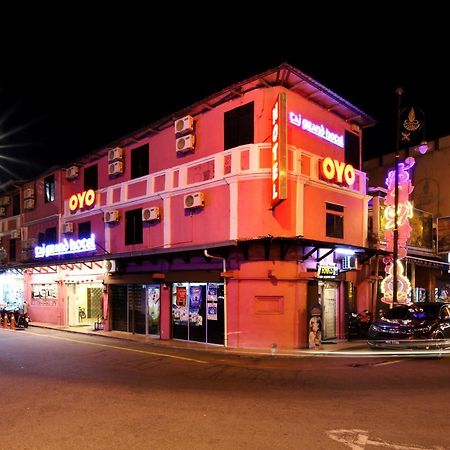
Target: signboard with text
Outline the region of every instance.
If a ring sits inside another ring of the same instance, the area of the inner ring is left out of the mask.
[[[272,136],[271,140],[272,150],[272,176],[271,205],[272,209],[283,200],[287,199],[287,152],[286,113],[286,93],[280,93],[272,110]]]

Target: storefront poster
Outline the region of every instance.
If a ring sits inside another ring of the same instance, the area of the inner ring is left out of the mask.
[[[189,297],[189,322],[198,326],[203,326],[203,318],[199,311],[201,307],[202,303],[202,286],[190,286]]]
[[[217,313],[218,310],[217,305],[217,285],[215,284],[208,284],[207,291],[207,319],[210,320],[218,320]]]
[[[159,319],[159,315],[160,307],[159,309],[160,295],[160,287],[158,286],[150,286],[148,290],[148,312],[151,319],[155,320],[155,321]]]
[[[217,313],[217,303],[212,303],[208,302],[207,309],[207,319],[210,320],[218,320]]]
[[[200,309],[202,301],[202,290],[201,286],[191,286],[190,289],[190,297],[189,295],[190,301],[190,308],[191,310]]]
[[[182,286],[177,286],[176,291],[176,305],[179,306],[186,306],[186,287]]]

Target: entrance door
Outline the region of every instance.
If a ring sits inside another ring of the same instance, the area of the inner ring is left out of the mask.
[[[324,283],[323,286],[322,296],[323,320],[323,339],[331,339],[336,338],[336,303],[337,299],[336,297],[337,287],[335,283]]]

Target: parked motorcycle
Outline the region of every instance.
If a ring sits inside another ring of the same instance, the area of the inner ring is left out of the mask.
[[[14,313],[16,325],[19,328],[28,328],[28,325],[30,321],[30,319],[28,315],[28,313],[20,313],[20,312],[16,310]]]
[[[372,322],[372,317],[370,313],[366,310],[359,313],[355,312],[346,313],[347,325],[348,339],[360,339],[367,338],[369,328]]]

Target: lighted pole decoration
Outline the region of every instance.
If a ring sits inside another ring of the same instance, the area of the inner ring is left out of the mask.
[[[403,162],[399,162],[400,141],[405,142],[409,146],[413,144],[412,136],[418,131],[423,129],[423,121],[418,119],[414,108],[408,108],[406,118],[402,121],[401,97],[404,89],[399,88],[395,91],[398,96],[397,113],[397,133],[394,170],[389,171],[386,180],[388,191],[385,201],[385,229],[386,249],[393,252],[393,257],[384,257],[386,275],[381,284],[381,290],[384,295],[381,300],[391,305],[407,303],[408,295],[411,289],[410,283],[406,275],[402,261],[407,255],[407,244],[411,231],[409,220],[413,214],[413,208],[409,198],[414,188],[411,183],[409,170],[414,166],[415,162],[414,158],[408,157]],[[421,154],[425,153],[428,145],[422,140],[418,149]]]

